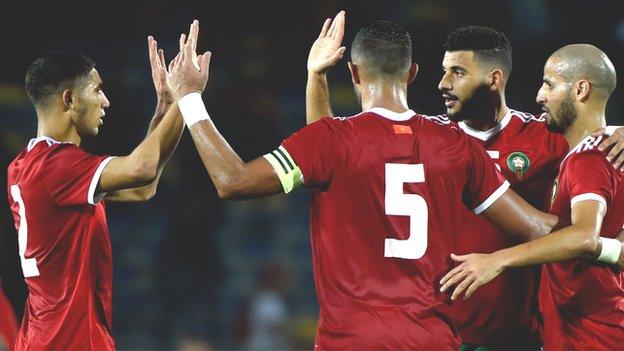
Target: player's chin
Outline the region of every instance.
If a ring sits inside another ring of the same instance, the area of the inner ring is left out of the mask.
[[[564,132],[566,128],[560,123],[559,123],[551,117],[549,119],[547,116],[546,121],[546,126],[549,131],[557,133],[562,133]]]
[[[449,118],[450,119],[455,122],[459,122],[464,120],[465,118],[462,117],[461,112],[459,108],[447,108],[447,114]]]
[[[99,127],[94,127],[90,129],[88,134],[90,135],[88,136],[94,137],[92,136],[97,136],[99,133]]]

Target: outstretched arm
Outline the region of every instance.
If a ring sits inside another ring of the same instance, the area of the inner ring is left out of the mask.
[[[171,87],[169,75],[165,67],[163,52],[158,50],[156,41],[152,37],[148,38],[150,62],[154,83],[159,99],[155,115],[151,122],[147,136],[130,155],[114,158],[105,168],[99,181],[97,193],[109,193],[107,198],[112,201],[145,201],[149,199],[155,194],[157,185],[164,166],[174,151],[180,139],[184,126],[179,109],[174,102],[174,93]],[[196,43],[199,23],[194,21],[189,30],[189,42]],[[180,48],[187,42],[185,34],[180,36]],[[179,61],[179,57],[175,58],[170,65],[169,70],[173,69]]]
[[[187,43],[181,51],[180,62],[172,71],[173,86],[177,87],[176,94],[180,98],[178,104],[190,131],[191,135],[202,160],[221,198],[236,199],[243,199],[260,197],[281,192],[282,187],[278,176],[269,162],[262,157],[246,163],[235,152],[219,132],[210,118],[201,99],[200,92],[204,90],[209,78],[209,68],[211,53],[207,52],[198,57],[199,69],[193,64],[192,59],[195,55],[195,47]]]
[[[306,119],[308,124],[316,121],[323,117],[333,117],[333,113],[331,109],[328,84],[327,79],[327,72],[341,60],[347,48],[341,46],[344,35],[345,15],[345,11],[340,11],[333,20],[329,18],[326,20],[318,37],[311,47],[307,63],[308,77],[306,88]]]
[[[179,110],[175,104],[175,99],[167,78],[168,74],[164,57],[164,53],[162,49],[158,49],[156,40],[149,35],[148,42],[149,57],[153,81],[157,95],[157,103],[154,115],[150,122],[146,138],[153,133],[156,128],[162,121],[169,110],[173,107],[178,115],[170,131],[164,144],[163,156],[159,161],[156,179],[149,184],[142,187],[118,190],[108,193],[106,197],[108,201],[130,202],[141,201],[146,201],[150,199],[155,195],[160,178],[165,165],[173,153],[178,144],[185,126],[179,114]],[[184,44],[184,35],[182,35],[180,45]],[[191,32],[191,35],[196,35],[196,33]]]
[[[560,220],[557,216],[547,213],[541,211],[532,206],[516,193],[512,190],[507,190],[500,198],[484,211],[485,216],[489,219],[500,229],[506,233],[514,236],[517,240],[524,241],[534,240],[565,226],[570,225],[566,221]]]
[[[606,212],[606,207],[603,203],[591,200],[585,200],[572,205],[572,221],[571,225],[530,242],[497,251],[491,254],[472,254],[460,256],[452,255],[452,259],[462,263],[450,271],[441,281],[441,292],[457,284],[451,298],[456,300],[465,290],[465,298],[470,297],[478,287],[490,281],[500,274],[505,269],[511,267],[520,267],[537,264],[561,261],[576,258],[583,258],[596,259],[602,254],[604,241],[599,236],[602,221]],[[622,245],[617,241],[615,245]],[[620,253],[620,264],[622,258]]]

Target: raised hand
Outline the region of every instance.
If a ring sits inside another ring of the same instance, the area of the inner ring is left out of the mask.
[[[340,11],[333,20],[329,18],[326,20],[318,37],[311,47],[307,63],[308,73],[324,74],[339,62],[342,58],[346,50],[345,46],[341,46],[344,35],[345,15],[345,11]]]
[[[163,49],[158,49],[157,42],[152,36],[148,36],[147,40],[148,42],[148,49],[151,71],[153,82],[157,96],[159,102],[163,102],[167,104],[172,104],[175,100],[175,98],[173,90],[169,83],[167,67],[165,61]]]
[[[183,33],[180,38],[180,52],[170,64],[170,76],[171,84],[174,88],[174,93],[176,98],[180,98],[189,93],[194,92],[203,92],[208,81],[209,75],[209,66],[211,57],[211,53],[208,51],[201,55],[196,55],[197,40],[199,29],[199,23],[196,19],[191,25],[189,32],[188,39]]]

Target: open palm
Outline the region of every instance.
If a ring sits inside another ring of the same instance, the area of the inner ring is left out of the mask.
[[[344,36],[345,12],[341,11],[336,16],[332,22],[332,19],[327,19],[324,24],[319,36],[313,44],[310,50],[307,65],[308,71],[312,73],[325,73],[337,63],[343,56],[346,49],[342,46],[342,41]]]

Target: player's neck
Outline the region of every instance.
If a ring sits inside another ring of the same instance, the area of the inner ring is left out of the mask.
[[[46,136],[60,142],[70,142],[77,145],[80,145],[81,139],[70,119],[57,112],[51,111],[41,111],[37,111],[38,118],[37,137]]]
[[[372,109],[370,108],[379,107],[384,108],[396,112],[404,112],[408,110],[406,86],[402,84],[374,83],[362,84],[361,96],[362,108],[365,111]]]
[[[597,130],[606,126],[605,109],[595,109],[597,110],[578,111],[578,116],[577,118],[564,133],[564,136],[571,148],[575,146],[589,135]]]

